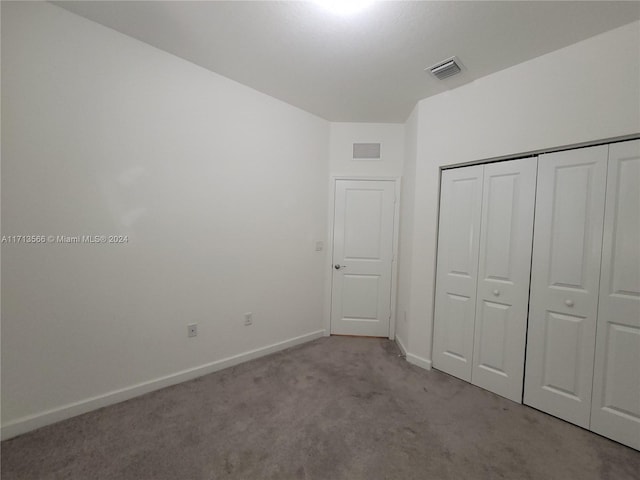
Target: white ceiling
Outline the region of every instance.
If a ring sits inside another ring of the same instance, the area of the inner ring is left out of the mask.
[[[640,18],[640,2],[566,2],[524,1],[520,2],[396,1],[378,2],[363,12],[347,17],[336,16],[312,2],[248,1],[63,1],[54,3],[64,8],[332,121],[385,122],[404,122],[418,100],[461,85],[500,70],[631,22]],[[457,55],[466,69],[456,76],[440,82],[424,72],[424,68],[453,55]]]

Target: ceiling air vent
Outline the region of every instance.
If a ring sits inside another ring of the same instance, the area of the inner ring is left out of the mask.
[[[454,56],[438,63],[435,65],[424,70],[427,70],[436,77],[441,80],[447,78],[460,72],[461,68],[459,60]]]

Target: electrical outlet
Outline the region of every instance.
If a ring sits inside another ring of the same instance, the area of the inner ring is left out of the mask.
[[[198,324],[188,324],[188,337],[196,337],[198,332],[197,331]]]
[[[244,315],[244,324],[245,326],[249,326],[253,324],[252,312],[246,312]]]

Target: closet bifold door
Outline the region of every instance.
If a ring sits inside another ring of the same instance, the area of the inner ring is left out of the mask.
[[[467,381],[471,380],[475,309],[482,195],[483,166],[472,166],[442,171],[437,264],[436,293],[434,323],[433,360],[435,368]]]
[[[609,153],[601,273],[591,419],[591,430],[640,450],[640,140],[610,144]]]
[[[524,362],[527,322],[537,163],[536,157],[490,164],[484,167],[483,195],[473,357],[472,383],[521,404],[524,372]]]
[[[608,147],[606,145],[541,155],[538,161],[538,169],[530,300],[527,346],[524,403],[588,429],[590,418],[597,308],[598,301]]]

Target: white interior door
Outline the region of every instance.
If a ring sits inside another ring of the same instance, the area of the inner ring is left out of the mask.
[[[434,367],[464,380],[471,381],[476,293],[483,179],[483,166],[472,166],[442,171],[441,183],[440,219],[439,224],[436,293],[434,324],[433,357]]]
[[[609,145],[609,151],[601,281],[599,301],[591,421],[591,430],[640,450],[640,140]]]
[[[530,307],[527,348],[524,403],[586,428],[589,426],[600,268],[608,146],[599,146],[543,155],[539,156],[535,218]]]
[[[391,312],[391,298],[395,196],[395,181],[385,181],[337,180],[335,186],[335,212],[334,219],[331,333],[337,334],[388,337]]]
[[[517,160],[490,164],[484,167],[484,179],[475,324],[472,383],[519,403],[522,399],[531,260],[536,181],[537,158]]]

